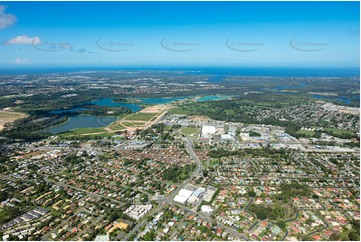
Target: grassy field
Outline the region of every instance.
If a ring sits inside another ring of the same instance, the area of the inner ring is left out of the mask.
[[[119,123],[115,123],[109,126],[109,128],[113,130],[120,130],[125,129],[127,128],[123,125]]]
[[[314,131],[304,130],[298,130],[297,133],[298,134],[302,136],[313,137],[315,136],[315,132]]]
[[[142,126],[146,123],[140,122],[122,122],[122,124],[128,127],[137,127]]]
[[[103,131],[106,133],[85,133],[80,136],[83,137],[90,137],[88,138],[97,137],[111,137],[116,134],[114,133],[116,132],[111,132]],[[71,132],[67,132],[65,133],[59,134],[59,137],[65,138],[69,138],[75,136],[79,136],[79,134],[74,134],[74,133],[70,131]]]
[[[131,115],[125,118],[125,120],[129,120],[144,121],[149,121],[153,118],[159,114],[156,113],[137,113],[133,115]]]
[[[334,128],[327,128],[324,130],[330,133],[334,133],[336,135],[354,135],[354,132],[353,131],[345,130]]]
[[[193,127],[187,127],[182,129],[182,133],[185,135],[195,134],[199,132],[199,128]]]
[[[168,112],[168,114],[181,114],[185,115],[189,114],[189,111],[181,107],[177,107],[170,109]]]
[[[21,117],[24,115],[21,113],[12,112],[4,111],[0,111],[0,119],[16,119]]]
[[[31,152],[22,156],[25,158],[29,158],[35,156],[37,156],[45,152],[43,151],[33,151],[35,152]]]
[[[222,164],[219,159],[215,158],[214,158],[210,160],[209,165],[211,167],[217,165],[221,165]]]
[[[22,113],[14,112],[4,111],[0,111],[0,129],[1,131],[6,123],[10,123],[18,119],[20,119],[26,117],[26,114]]]
[[[97,133],[105,132],[104,128],[78,128],[80,129],[76,129],[69,132],[71,132],[76,135],[86,134]]]
[[[123,124],[129,127],[137,127],[142,126],[146,123],[136,122],[127,122],[123,123]]]
[[[76,129],[60,134],[61,137],[67,137],[79,135],[90,135],[105,132],[107,131],[103,128],[78,128],[80,129]]]

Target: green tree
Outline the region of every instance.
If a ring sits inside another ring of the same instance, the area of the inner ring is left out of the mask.
[[[261,220],[263,220],[267,218],[267,216],[265,212],[263,211],[257,211],[256,214],[257,218]]]
[[[253,191],[248,191],[247,195],[248,193],[248,196],[252,197],[256,197],[256,193]]]
[[[277,221],[277,223],[276,223],[278,227],[279,227],[283,230],[287,229],[286,228],[286,224],[285,221],[279,220],[281,221]]]
[[[149,232],[144,236],[144,240],[147,241],[154,241],[154,233],[155,232],[151,231]]]

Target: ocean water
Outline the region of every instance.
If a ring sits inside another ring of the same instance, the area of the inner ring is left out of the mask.
[[[222,80],[224,77],[233,75],[252,76],[283,76],[306,77],[341,77],[360,76],[360,68],[322,67],[224,67],[188,66],[184,67],[180,66],[179,67],[171,66],[168,67],[164,66],[141,66],[115,67],[110,66],[108,67],[21,67],[13,68],[15,67],[0,68],[0,74],[6,75],[37,74],[62,73],[66,73],[90,71],[144,71],[142,70],[151,71],[181,71],[185,74],[193,75],[202,74],[207,74],[212,75],[210,81]]]

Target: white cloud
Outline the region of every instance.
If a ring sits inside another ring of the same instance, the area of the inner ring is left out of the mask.
[[[27,57],[23,59],[21,58],[17,58],[11,63],[17,65],[29,64],[31,63],[29,58]]]
[[[21,35],[7,41],[6,44],[9,45],[14,45],[16,44],[25,45],[40,44],[41,42],[40,38],[37,36],[33,37],[29,37],[26,35]]]
[[[15,15],[10,14],[6,13],[5,12],[6,7],[2,5],[0,5],[0,30],[9,27],[15,23],[17,19]]]

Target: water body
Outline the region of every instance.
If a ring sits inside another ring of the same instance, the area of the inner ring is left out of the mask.
[[[51,133],[56,134],[60,133],[79,128],[91,128],[104,127],[117,120],[117,118],[113,117],[99,117],[83,115],[75,115],[77,116],[70,117],[68,121],[64,123],[57,126],[51,127],[45,130],[46,132],[50,132]]]
[[[360,72],[360,69],[356,67],[345,68],[339,67],[249,67],[245,66],[237,67],[233,66],[225,67],[197,66],[144,66],[128,66],[121,67],[117,66],[77,67],[33,67],[35,66],[29,67],[24,66],[22,67],[12,67],[0,68],[0,74],[16,75],[27,74],[37,74],[60,73],[66,73],[90,71],[145,71],[143,70],[152,71],[183,71],[190,75],[202,74],[220,75],[217,77],[213,77],[213,81],[222,80],[225,75],[256,76],[283,76],[306,77],[342,77],[359,76]]]
[[[231,75],[212,75],[210,76],[209,76],[207,81],[213,83],[221,82],[229,76]]]
[[[214,95],[210,95],[208,96],[204,96],[200,98],[197,98],[196,101],[201,102],[207,101],[211,101],[222,100],[230,98],[232,96],[228,96]]]
[[[353,100],[356,100],[358,103],[359,99],[359,97],[358,95],[354,95],[350,98],[345,96],[338,97],[340,96],[326,96],[314,94],[313,96],[312,94],[312,97],[317,99],[336,100],[340,101],[347,105],[351,104],[352,99]]]
[[[140,100],[145,104],[154,104],[152,105],[161,104],[166,104],[171,102],[185,99],[187,97],[165,97],[163,98],[137,98]]]
[[[74,108],[70,109],[56,110],[50,111],[50,113],[55,114],[59,114],[66,113],[70,112],[71,113],[84,110],[87,110],[87,108]]]
[[[134,104],[121,102],[114,102],[112,98],[105,98],[101,99],[89,102],[91,103],[91,104],[100,106],[117,107],[125,107],[130,108],[132,112],[137,112],[141,110],[142,108],[138,104]]]
[[[272,89],[276,90],[280,90],[291,89],[295,89],[303,87],[309,86],[309,85],[301,83],[297,84],[299,85],[289,85],[279,86]]]
[[[99,117],[88,115],[75,115],[77,116],[70,117],[68,121],[64,123],[57,126],[51,127],[44,131],[56,134],[79,128],[92,128],[103,127],[108,125],[117,119],[114,117]],[[132,112],[137,112],[142,109],[140,105],[136,104],[127,103],[121,102],[114,102],[112,98],[105,98],[93,101],[89,103],[97,106],[120,107],[125,107],[130,108]],[[141,98],[142,102],[146,104],[165,104],[173,101],[180,100],[184,99],[186,97],[170,97],[168,98]],[[59,114],[70,112],[74,112],[84,110],[87,108],[72,108],[74,109],[62,110],[54,110],[50,113]]]

